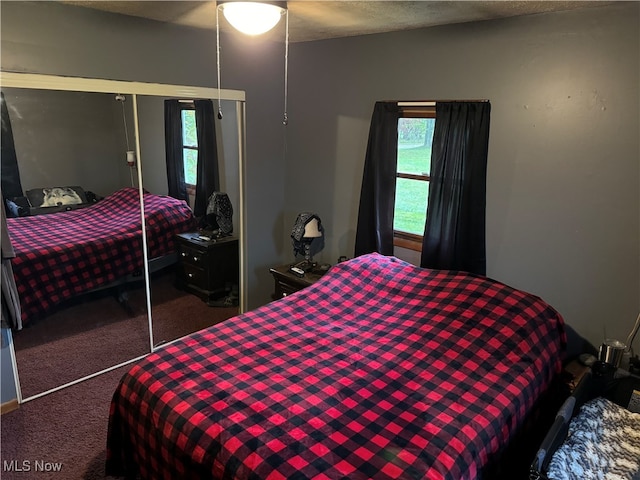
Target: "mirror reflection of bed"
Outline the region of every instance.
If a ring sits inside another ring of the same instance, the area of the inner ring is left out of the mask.
[[[138,96],[138,130],[134,121],[134,97],[129,94],[124,102],[116,101],[114,93],[27,89],[2,87],[10,117],[23,192],[42,195],[20,203],[23,217],[7,220],[13,246],[18,252],[28,244],[33,251],[40,251],[54,240],[57,227],[67,221],[77,226],[78,240],[59,239],[69,250],[67,264],[57,276],[25,275],[31,283],[24,289],[23,328],[12,330],[22,399],[27,399],[149,353],[154,346],[168,342],[235,315],[239,308],[212,308],[196,296],[177,288],[175,282],[176,257],[174,237],[176,233],[195,230],[197,223],[190,205],[167,196],[162,97]],[[228,176],[221,182],[236,200],[239,194],[237,136],[233,122],[230,135],[229,159],[221,161],[221,172]],[[144,211],[147,233],[146,243],[141,236],[140,185],[144,190]],[[139,135],[140,157],[133,166],[128,166],[126,152],[135,149]],[[147,248],[150,298],[147,299],[143,249]],[[100,258],[91,268],[82,270],[84,258]],[[118,232],[113,234],[104,226],[116,218]],[[156,215],[162,216],[162,231],[154,229]],[[80,202],[67,190],[71,187],[82,197]],[[117,252],[116,259],[109,257],[108,251]],[[126,227],[121,226],[124,217],[130,220]],[[40,267],[36,261],[30,268],[37,271]]]

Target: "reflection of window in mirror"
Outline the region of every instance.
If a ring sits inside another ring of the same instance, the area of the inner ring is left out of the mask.
[[[70,185],[92,190],[105,197],[122,189],[131,190],[136,196],[136,204],[129,198],[123,203],[138,208],[133,216],[135,225],[141,225],[140,212],[150,219],[157,218],[151,210],[153,197],[163,197],[167,189],[165,123],[162,113],[165,100],[182,94],[185,86],[160,85],[153,95],[141,84],[125,85],[111,81],[0,72],[2,91],[10,109],[13,133],[21,185],[20,196],[28,190]],[[22,403],[90,378],[146,355],[159,344],[168,342],[236,315],[238,308],[210,307],[198,296],[175,289],[174,250],[164,254],[156,249],[159,238],[168,239],[174,236],[170,231],[159,236],[147,229],[155,247],[148,251],[147,268],[134,266],[123,278],[118,274],[113,285],[105,279],[93,291],[73,291],[73,297],[30,321],[29,327],[12,332],[14,375],[20,372],[17,400]],[[218,129],[222,177],[220,184],[228,193],[239,217],[233,231],[237,235],[238,263],[242,258],[242,214],[240,165],[245,161],[238,139],[244,138],[244,92],[226,90],[227,122]],[[194,100],[177,99],[186,108],[177,115],[177,139],[173,143],[179,151],[194,150],[181,158],[187,165],[187,182],[197,183],[198,144]],[[130,172],[122,153],[135,147],[126,143],[125,123],[130,135],[136,129],[135,149],[141,152],[136,167],[145,172],[145,210],[140,211],[139,194],[143,186],[139,183],[137,192],[129,186]],[[241,270],[236,281],[240,306],[246,305],[244,277]],[[187,87],[203,99],[217,98],[217,90]],[[175,316],[166,309],[189,313],[190,322],[174,322]],[[68,214],[59,212],[25,216],[29,220]],[[123,104],[114,100],[114,92],[123,92],[129,96]],[[68,235],[59,235],[69,248],[78,249]],[[190,222],[175,233],[190,232],[195,228]],[[144,263],[142,247],[139,256],[131,248],[131,259],[140,257],[140,266]],[[121,249],[114,249],[114,256],[122,257]],[[125,332],[126,341],[118,332],[119,327]],[[140,88],[140,94],[127,90]],[[77,85],[78,91],[66,90]],[[121,115],[124,105],[126,122]],[[171,207],[171,217],[178,213]],[[88,281],[81,286],[89,290]],[[43,241],[39,235],[33,242]],[[92,361],[77,361],[86,357]],[[153,306],[149,301],[153,292]]]
[[[183,161],[185,181],[188,193],[194,196],[197,180],[197,167],[198,149],[197,134],[195,116],[195,111],[193,103],[181,103],[181,110],[182,145],[183,157]]]

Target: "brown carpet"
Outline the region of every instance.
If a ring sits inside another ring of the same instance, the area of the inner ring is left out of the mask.
[[[104,468],[106,457],[106,438],[110,400],[119,380],[126,370],[126,366],[121,368],[24,404],[17,410],[0,416],[1,439],[0,440],[2,468],[0,476],[3,480],[54,479],[67,480],[84,479],[89,480],[106,479]],[[44,462],[60,465],[61,469],[55,472],[36,471],[36,462]],[[12,462],[24,470],[25,465],[30,467],[30,471],[13,471],[7,466]]]
[[[110,400],[119,380],[129,367],[125,366],[20,405],[19,409],[0,416],[0,479],[83,479],[88,480],[105,479],[104,470],[106,438]],[[30,328],[36,334],[15,336],[20,378],[24,397],[42,391],[45,385],[56,386],[83,374],[92,373],[107,366],[143,353],[150,348],[146,330],[146,310],[144,295],[134,289],[128,293],[134,316],[130,318],[114,298],[103,294],[91,300],[92,308],[85,304],[70,306]],[[237,308],[211,308],[195,296],[176,290],[173,286],[171,274],[154,280],[152,308],[156,343],[171,340],[226,319],[236,314]],[[55,468],[59,463],[60,471],[36,471],[36,467]]]
[[[68,304],[50,316],[30,323],[21,331],[14,332],[14,343],[23,399],[148,353],[150,348],[146,301],[143,286],[138,284],[127,287],[126,292],[127,297],[126,308],[118,301],[113,291],[103,291],[83,297],[77,304]],[[208,307],[200,298],[174,288],[174,273],[169,271],[154,277],[151,283],[154,344],[159,345],[214,324],[236,314],[237,308]]]

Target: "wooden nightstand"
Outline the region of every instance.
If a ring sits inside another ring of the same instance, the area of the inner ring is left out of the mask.
[[[274,300],[279,299],[296,292],[309,286],[321,278],[326,271],[315,270],[310,272],[305,273],[303,277],[299,277],[288,270],[292,264],[281,265],[270,269],[270,273],[273,275],[275,282],[275,291],[272,297]]]
[[[575,389],[586,372],[591,368],[581,363],[577,360],[573,360],[564,367],[564,371],[567,377],[567,381],[566,383],[570,393],[572,393]]]
[[[224,237],[207,241],[198,239],[198,234],[194,232],[180,234],[176,235],[178,256],[176,283],[178,287],[198,296],[207,302],[223,296],[226,288],[229,284],[238,284],[239,274],[239,266],[238,239],[234,237]]]

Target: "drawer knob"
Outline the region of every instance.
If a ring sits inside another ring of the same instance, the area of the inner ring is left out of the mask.
[[[193,259],[194,262],[198,262],[200,259],[200,257],[196,256],[194,256]]]
[[[184,257],[188,256],[187,255],[187,253],[185,252],[181,252],[181,256]]]
[[[193,274],[192,273],[188,273],[188,275],[186,275],[190,278],[193,278]]]

